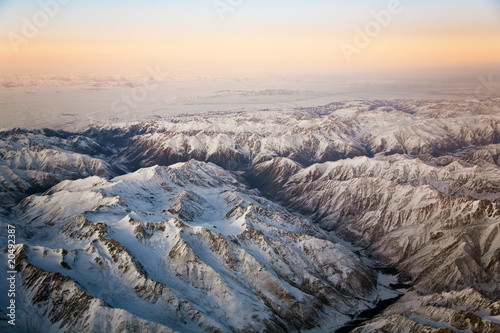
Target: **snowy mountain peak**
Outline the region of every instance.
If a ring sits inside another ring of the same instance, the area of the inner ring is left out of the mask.
[[[356,101],[290,111],[238,112],[180,116],[145,122],[93,126],[81,134],[47,130],[13,130],[0,133],[0,220],[6,237],[11,224],[16,226],[19,326],[27,331],[68,332],[134,331],[147,332],[329,332],[352,329],[358,332],[445,331],[498,331],[499,316],[500,250],[500,136],[499,99],[480,101]],[[381,309],[380,315],[369,321],[362,319]],[[8,248],[3,249],[0,260],[8,262]]]

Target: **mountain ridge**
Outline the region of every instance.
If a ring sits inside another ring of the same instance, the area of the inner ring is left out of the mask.
[[[381,301],[405,294],[373,321],[360,324],[359,332],[377,329],[395,332],[406,326],[410,331],[448,329],[495,330],[500,319],[496,306],[500,296],[500,230],[500,173],[498,155],[500,144],[500,99],[480,101],[355,101],[286,112],[238,112],[180,116],[151,122],[95,126],[79,133],[19,129],[0,133],[0,224],[16,224],[24,304],[45,329],[56,331],[107,329],[117,332],[136,329],[147,332],[172,331],[335,331]],[[96,306],[78,308],[79,319],[55,308],[67,293]],[[37,288],[35,281],[51,281],[49,290]],[[462,299],[478,302],[479,306],[457,306]],[[380,265],[398,270],[388,275],[378,270]],[[26,319],[24,327],[36,327]],[[469,318],[475,325],[463,326]],[[112,315],[118,320],[105,322]]]

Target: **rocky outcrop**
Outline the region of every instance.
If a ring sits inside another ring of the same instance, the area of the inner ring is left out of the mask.
[[[438,293],[427,296],[419,296],[414,292],[410,292],[389,308],[378,318],[352,331],[357,333],[368,332],[451,332],[461,331],[476,332],[500,332],[500,325],[497,320],[500,313],[500,303],[490,301],[473,289],[465,289],[457,292]]]

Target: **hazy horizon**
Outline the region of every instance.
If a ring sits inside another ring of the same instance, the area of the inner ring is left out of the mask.
[[[28,1],[0,0],[0,129],[19,127],[39,128],[43,127],[78,130],[90,124],[151,119],[179,114],[224,111],[290,110],[342,101],[376,99],[478,100],[500,96],[500,1],[483,0],[473,3],[464,0],[414,1],[376,1],[360,0],[352,2],[317,0],[310,1],[214,0],[182,2],[152,0],[144,1],[105,1],[50,0]]]

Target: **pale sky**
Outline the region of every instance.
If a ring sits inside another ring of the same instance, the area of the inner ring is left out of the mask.
[[[170,72],[181,74],[228,75],[278,75],[327,74],[358,75],[365,73],[376,73],[383,76],[389,73],[433,73],[449,70],[469,71],[500,68],[500,1],[486,0],[385,1],[267,0],[206,0],[166,1],[152,0],[135,1],[129,0],[44,0],[38,1],[0,0],[0,74],[55,73],[142,73],[145,67],[159,65]],[[372,28],[368,39],[358,36],[356,31],[365,31],[366,26]],[[373,12],[381,14],[384,21],[376,22]],[[42,3],[48,4],[44,10]]]

